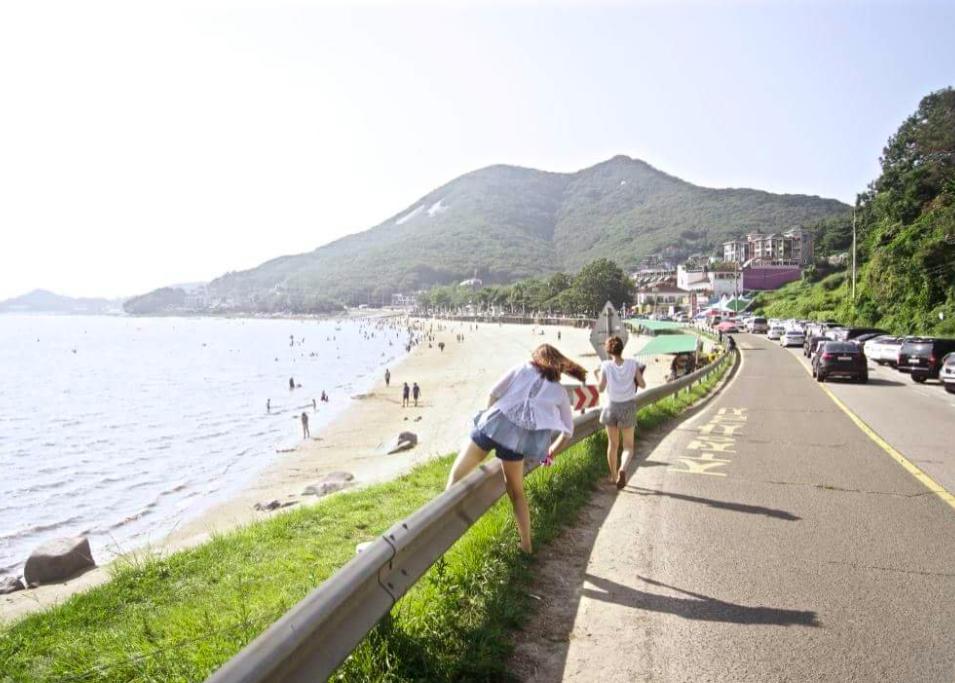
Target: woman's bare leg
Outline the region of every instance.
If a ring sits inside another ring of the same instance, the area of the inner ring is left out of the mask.
[[[618,472],[616,486],[621,489],[625,487],[627,479],[626,471],[634,454],[634,438],[635,428],[620,428],[621,437],[623,444],[623,449],[621,459],[620,470]]]
[[[488,452],[483,450],[472,441],[469,440],[466,446],[458,455],[452,466],[447,484],[446,489],[451,487],[455,483],[464,477],[479,465],[487,455]]]
[[[615,483],[618,471],[618,454],[620,442],[620,429],[616,426],[611,426],[607,425],[606,430],[608,439],[607,458],[609,470],[609,482]]]
[[[522,551],[528,554],[532,552],[530,517],[529,509],[523,485],[524,461],[502,461],[502,468],[507,493],[512,503],[520,537],[520,546]]]

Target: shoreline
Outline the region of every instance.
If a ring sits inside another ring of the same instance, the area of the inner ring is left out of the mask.
[[[348,472],[354,477],[345,490],[396,478],[419,463],[456,451],[467,437],[472,415],[486,405],[487,392],[502,373],[530,357],[530,351],[542,342],[552,343],[587,369],[589,382],[599,361],[589,342],[589,329],[583,328],[411,319],[421,333],[434,325],[434,345],[429,349],[426,336],[394,365],[389,388],[380,376],[362,393],[351,396],[348,405],[308,441],[300,442],[292,451],[281,453],[258,473],[253,481],[224,500],[213,505],[171,532],[158,544],[125,553],[86,573],[65,582],[0,596],[0,620],[10,621],[61,602],[72,595],[109,580],[112,562],[166,554],[203,543],[210,537],[321,499],[303,495],[303,490],[334,472]],[[401,431],[415,432],[419,441],[414,448],[389,455],[383,452],[386,444]],[[423,393],[418,407],[401,408],[401,385],[418,381]],[[648,387],[661,383],[668,367],[657,359],[648,363]],[[257,511],[254,505],[278,500],[281,506],[276,511]],[[631,336],[629,357],[642,347],[647,338]],[[458,333],[465,335],[463,343],[455,340]],[[439,351],[438,342],[445,342],[445,351]]]

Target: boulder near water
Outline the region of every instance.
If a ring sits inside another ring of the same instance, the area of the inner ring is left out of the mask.
[[[84,537],[73,537],[56,539],[43,544],[35,549],[28,559],[24,568],[24,578],[27,585],[31,587],[43,584],[63,581],[82,571],[96,566],[92,556],[88,539]]]
[[[410,449],[416,446],[418,441],[417,435],[413,432],[403,431],[387,443],[385,447],[385,453],[391,454]]]
[[[25,586],[19,577],[14,577],[0,577],[0,595],[12,593],[17,591],[24,590]]]

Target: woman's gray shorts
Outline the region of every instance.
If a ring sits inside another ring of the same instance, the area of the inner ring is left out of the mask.
[[[606,426],[610,426],[622,428],[631,428],[635,427],[636,421],[636,399],[623,402],[612,402],[607,406],[602,409],[600,416],[600,423]]]

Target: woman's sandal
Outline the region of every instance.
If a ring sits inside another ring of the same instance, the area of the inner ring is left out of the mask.
[[[623,469],[620,469],[617,474],[616,483],[616,489],[623,489],[626,485],[626,474]]]

